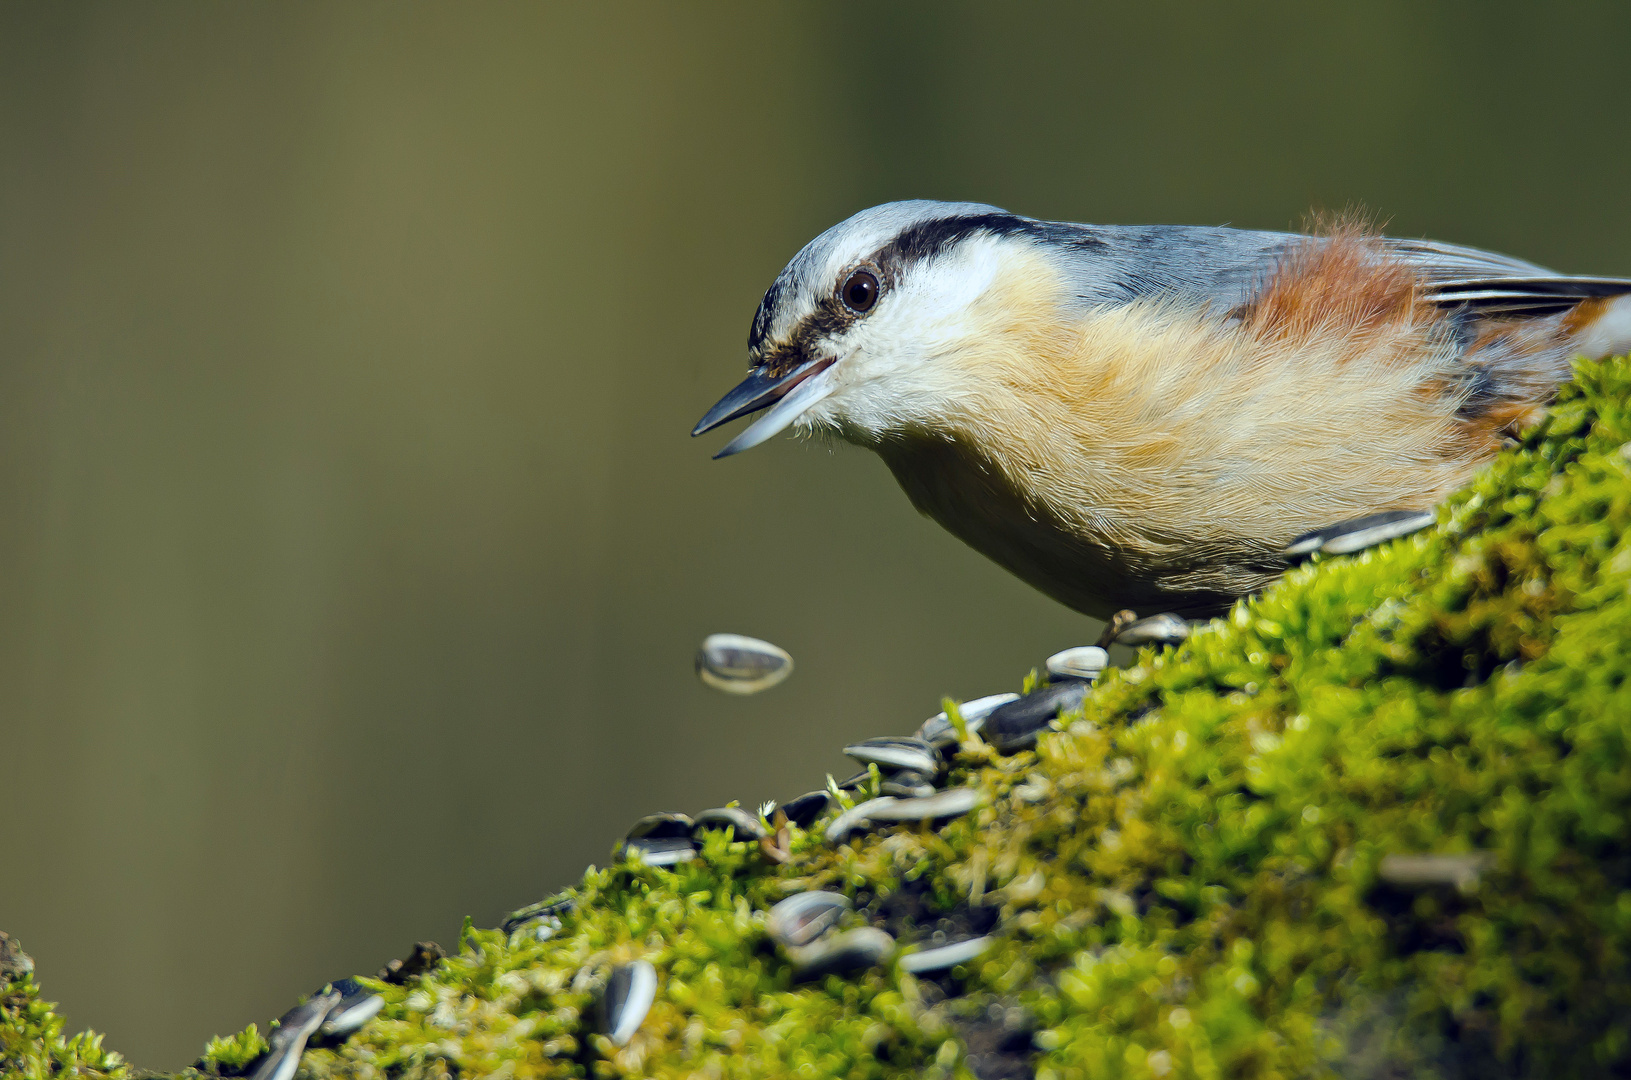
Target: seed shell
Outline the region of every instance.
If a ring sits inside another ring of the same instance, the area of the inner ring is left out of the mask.
[[[1060,712],[1080,708],[1089,687],[1084,683],[1073,680],[1052,685],[999,707],[987,717],[983,734],[984,739],[1001,753],[1011,753],[1034,745],[1039,732],[1047,728]]]
[[[708,636],[698,650],[695,665],[698,676],[706,684],[730,694],[747,695],[760,692],[776,685],[788,677],[793,669],[793,658],[784,650],[766,641],[742,635],[721,633]]]
[[[828,974],[875,966],[886,960],[894,950],[894,938],[885,931],[872,927],[860,927],[846,932],[824,936],[807,945],[786,950],[797,978],[807,980]]]
[[[818,790],[801,795],[781,805],[781,809],[786,815],[789,822],[807,830],[827,808],[831,800],[830,794],[824,790]]]
[[[971,734],[980,731],[990,713],[998,707],[1019,699],[1020,694],[1004,693],[983,697],[962,703],[958,710],[964,721],[966,730]],[[951,747],[957,742],[957,734],[946,713],[942,712],[928,720],[919,728],[917,736],[939,749]]]
[[[882,769],[908,770],[932,774],[938,771],[940,763],[939,756],[934,746],[919,737],[884,737],[871,739],[843,747],[843,753],[863,764],[876,764]]]
[[[1047,658],[1044,666],[1053,680],[1069,678],[1092,681],[1098,678],[1109,663],[1108,651],[1098,646],[1081,646],[1061,651]]]
[[[613,968],[601,1000],[603,1029],[615,1046],[621,1047],[629,1042],[644,1021],[654,1001],[657,987],[657,977],[654,967],[646,960],[639,960]]]
[[[1186,640],[1190,633],[1190,624],[1179,616],[1169,613],[1165,613],[1135,620],[1121,629],[1114,639],[1116,644],[1132,647],[1147,645],[1174,645]]]
[[[699,832],[706,829],[721,830],[733,828],[735,839],[744,841],[761,839],[769,835],[768,831],[757,817],[738,807],[721,807],[700,812],[695,816],[691,837],[696,838]]]
[[[900,968],[908,973],[919,974],[948,969],[976,958],[991,948],[995,943],[995,939],[989,936],[981,936],[909,954],[901,959]]]
[[[770,937],[783,948],[795,948],[808,945],[834,927],[843,914],[853,908],[850,899],[842,894],[825,891],[806,891],[786,898],[770,909],[766,919],[766,930]]]

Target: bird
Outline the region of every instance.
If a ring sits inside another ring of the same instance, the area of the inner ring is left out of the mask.
[[[1543,414],[1580,355],[1596,360],[1631,348],[1631,280],[1561,275],[1529,262],[1465,246],[1386,236],[1352,213],[1292,233],[1190,225],[1095,225],[1034,219],[985,204],[912,199],[866,208],[811,240],[771,282],[750,324],[747,377],[705,413],[692,435],[762,412],[715,456],[728,458],[790,428],[876,451],[917,509],[1039,591],[1092,618],[1152,609],[1192,619],[1211,617],[1281,577],[1300,538],[1337,536],[1400,520],[1431,521],[1430,512]]]

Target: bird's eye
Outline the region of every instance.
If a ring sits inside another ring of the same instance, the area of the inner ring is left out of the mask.
[[[839,295],[846,306],[858,313],[865,313],[873,307],[880,293],[880,283],[874,274],[865,270],[853,271],[840,286]]]

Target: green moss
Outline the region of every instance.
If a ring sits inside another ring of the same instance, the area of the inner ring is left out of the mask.
[[[306,1054],[309,1076],[961,1076],[1031,1066],[1039,1077],[1532,1076],[1624,1074],[1631,1060],[1631,582],[1631,363],[1584,364],[1548,419],[1443,509],[1436,529],[1355,557],[1306,566],[1174,650],[1141,653],[1134,666],[1108,674],[1062,731],[1009,758],[965,741],[951,780],[979,788],[983,806],[938,830],[899,826],[832,845],[794,828],[785,866],[722,834],[710,834],[700,859],[666,871],[630,864],[589,871],[574,890],[579,906],[549,938],[466,927],[457,955],[406,986],[384,986],[385,1012],[344,1045]],[[790,890],[834,887],[857,898],[853,922],[885,925],[910,948],[942,916],[961,926],[993,921],[998,947],[940,979],[915,978],[894,966],[801,984],[765,940],[762,912]],[[661,976],[657,1001],[635,1040],[619,1050],[595,1030],[594,1001],[610,963],[647,958]],[[1410,888],[1381,879],[1388,854],[1484,852],[1485,870],[1457,886]]]
[[[120,1079],[130,1074],[120,1054],[102,1048],[102,1036],[87,1031],[65,1038],[63,1034],[64,1021],[54,1013],[53,1003],[42,1001],[33,974],[25,973],[0,982],[0,1075],[10,1080],[44,1080],[48,1078],[75,1077]]]
[[[260,1033],[256,1025],[252,1023],[245,1030],[230,1036],[216,1036],[208,1042],[200,1059],[200,1066],[207,1070],[221,1075],[241,1075],[270,1047],[267,1041]]]

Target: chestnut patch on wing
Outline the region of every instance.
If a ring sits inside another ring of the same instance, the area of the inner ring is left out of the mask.
[[[1563,316],[1561,323],[1562,331],[1566,334],[1572,336],[1586,329],[1606,312],[1610,303],[1609,298],[1593,298],[1582,301]]]
[[[1297,339],[1328,335],[1350,337],[1357,349],[1368,346],[1379,332],[1429,323],[1442,317],[1438,311],[1416,299],[1417,277],[1409,267],[1386,254],[1369,228],[1352,221],[1337,222],[1326,235],[1297,244],[1285,255],[1254,298],[1237,312],[1248,331],[1271,339]]]

